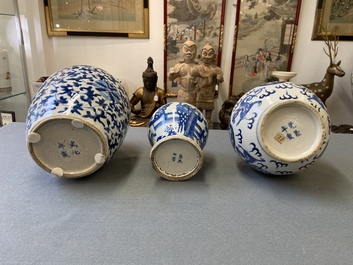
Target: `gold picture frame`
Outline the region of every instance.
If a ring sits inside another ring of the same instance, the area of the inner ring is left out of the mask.
[[[335,35],[341,40],[353,40],[353,23],[352,19],[353,13],[353,5],[352,1],[317,0],[317,5],[312,36],[312,40],[324,40],[324,37],[327,33],[328,37],[332,37]]]
[[[119,37],[149,39],[149,0],[44,0],[45,13],[48,36],[102,36]]]

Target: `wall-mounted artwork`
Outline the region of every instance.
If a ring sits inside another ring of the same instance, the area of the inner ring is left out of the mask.
[[[176,96],[179,89],[178,84],[178,80],[172,81],[167,80],[167,74],[168,70],[182,60],[182,46],[185,41],[190,40],[196,43],[197,49],[197,54],[199,54],[203,46],[208,43],[214,48],[218,56],[217,65],[220,66],[223,38],[224,12],[226,0],[165,0],[164,5],[164,34],[165,38],[164,49],[164,85],[167,96],[171,97]]]
[[[318,0],[313,31],[312,36],[312,40],[324,40],[324,35],[326,34],[330,36],[336,35],[341,40],[353,40],[353,1],[349,0]]]
[[[118,37],[141,38],[149,38],[149,19],[148,0],[44,0],[45,11],[48,36],[67,36],[71,35],[82,36],[107,36]]]
[[[229,96],[236,95],[244,93],[261,84],[271,75],[272,71],[289,71],[290,69],[294,48],[300,8],[301,0],[249,0],[245,1],[237,0],[237,13],[236,17],[231,74],[230,81]]]

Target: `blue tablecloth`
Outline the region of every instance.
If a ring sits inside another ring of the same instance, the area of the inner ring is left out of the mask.
[[[353,264],[353,136],[346,134],[333,134],[327,149],[319,161],[306,170],[290,176],[268,176],[253,170],[237,157],[230,143],[227,131],[211,130],[207,144],[204,150],[205,162],[199,173],[187,181],[175,182],[160,179],[151,166],[149,157],[150,147],[147,138],[147,128],[130,128],[123,144],[112,160],[92,175],[77,179],[56,178],[41,169],[31,158],[26,147],[24,123],[12,123],[0,128],[0,264],[248,264]]]

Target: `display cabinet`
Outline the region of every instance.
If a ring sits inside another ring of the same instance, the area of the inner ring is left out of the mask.
[[[28,84],[25,65],[23,41],[20,20],[19,16],[17,0],[10,1],[1,1],[0,4],[0,111],[3,113],[11,113],[13,118],[17,121],[25,121],[29,103]]]

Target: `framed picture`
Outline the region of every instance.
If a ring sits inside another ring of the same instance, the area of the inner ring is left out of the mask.
[[[15,114],[15,112],[11,111],[0,110],[1,119],[0,120],[0,127],[16,121]]]
[[[168,71],[183,59],[182,54],[182,46],[185,41],[190,40],[196,43],[197,51],[197,56],[201,51],[202,47],[208,43],[212,46],[217,54],[217,65],[220,66],[222,49],[223,38],[224,16],[226,0],[165,0],[164,5],[164,35],[165,39],[164,44],[164,88],[168,97],[175,97],[179,90],[178,80],[173,82],[168,80],[167,75]]]
[[[44,0],[45,12],[48,36],[67,36],[71,35],[82,36],[108,36],[117,37],[140,38],[149,38],[149,13],[148,0]]]
[[[328,37],[335,35],[341,40],[353,40],[353,1],[323,0],[318,0],[317,5],[314,24],[312,36],[312,40],[323,40],[323,36],[327,30]]]
[[[230,77],[230,81],[229,96],[237,95],[244,93],[257,86],[265,82],[271,75],[272,71],[288,71],[290,70],[294,48],[300,9],[301,0],[264,0],[260,1],[254,0],[245,1],[237,0],[237,11],[235,27],[232,62],[232,67]]]

